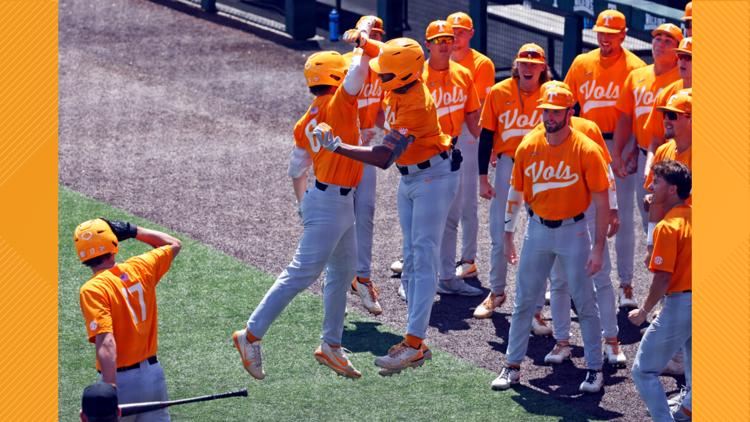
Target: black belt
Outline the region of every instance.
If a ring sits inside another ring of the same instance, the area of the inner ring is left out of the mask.
[[[638,148],[643,155],[646,156],[647,156],[647,150],[638,146]]]
[[[512,162],[515,162],[514,158],[509,156],[509,155],[501,153],[498,153],[497,156],[498,159],[501,159],[503,155],[504,155],[510,159],[511,159]]]
[[[416,166],[419,170],[423,170],[428,168],[432,165],[429,159],[422,162],[416,164]],[[399,172],[403,175],[409,175],[409,166],[397,166]],[[447,159],[449,156],[449,151],[442,151],[439,155],[443,160]]]
[[[320,190],[322,191],[326,191],[328,189],[329,185],[316,180],[315,183],[315,187]],[[348,188],[340,187],[339,192],[341,196],[345,196],[349,194],[351,192],[352,188]]]
[[[603,132],[602,135],[603,139],[608,140],[613,140],[614,133],[612,132]]]
[[[141,362],[139,362],[132,365],[118,368],[117,367],[116,372],[125,372],[130,370],[137,369],[140,367]],[[149,363],[151,365],[158,363],[158,360],[156,355],[154,355],[146,359]],[[97,372],[101,373],[101,370]]]
[[[679,294],[684,293],[690,293],[693,291],[690,289],[686,290],[678,291],[671,292],[668,292],[667,295]]]
[[[561,226],[567,219],[557,220],[548,220],[538,216],[535,218],[542,224],[549,228],[557,228]],[[582,220],[585,218],[585,214],[583,212],[573,217],[572,218],[573,222],[577,222]],[[531,217],[534,217],[535,214],[530,207],[528,210]]]

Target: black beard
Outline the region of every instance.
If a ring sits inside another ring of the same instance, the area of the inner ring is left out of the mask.
[[[555,133],[562,129],[565,125],[563,121],[558,125],[548,125],[546,122],[544,125],[546,132],[552,134],[550,133]]]

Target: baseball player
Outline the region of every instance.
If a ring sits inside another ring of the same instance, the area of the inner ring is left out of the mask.
[[[117,391],[116,387],[110,384],[100,381],[86,387],[83,392],[82,399],[82,406],[79,414],[81,422],[117,422],[120,418],[121,413],[118,404]]]
[[[405,340],[389,349],[388,354],[377,358],[374,363],[381,368],[381,375],[389,375],[410,367],[420,366],[431,357],[431,352],[424,342],[437,286],[439,248],[448,213],[458,188],[460,160],[452,158],[450,136],[441,132],[436,107],[429,90],[421,78],[425,61],[423,51],[418,42],[408,38],[396,38],[382,45],[378,59],[370,62],[371,68],[378,73],[384,90],[385,128],[390,131],[386,136],[384,145],[366,147],[349,145],[340,142],[324,127],[316,127],[324,147],[351,158],[386,168],[394,161],[402,177],[399,184],[397,204],[403,239],[404,266],[402,276],[408,303],[408,319]]]
[[[442,132],[449,135],[454,141],[458,139],[465,122],[473,136],[477,137],[479,133],[480,104],[471,73],[465,68],[449,59],[453,50],[454,36],[451,24],[446,21],[438,20],[430,23],[426,29],[425,38],[425,45],[430,54],[430,58],[425,65],[422,77],[430,92],[436,107]],[[458,226],[463,210],[461,187],[463,183],[459,182],[459,188],[450,208],[440,249],[440,268],[437,292],[443,294],[452,294],[468,296],[477,296],[483,294],[482,290],[468,284],[461,278],[456,276],[456,249]],[[459,180],[464,176],[459,171]]]
[[[644,128],[644,124],[655,98],[664,87],[678,79],[677,58],[674,50],[683,37],[679,28],[672,24],[662,24],[652,31],[652,53],[654,64],[638,68],[630,72],[624,83],[616,108],[619,114],[614,136],[613,169],[620,182],[617,188],[619,204],[621,229],[617,235],[623,245],[618,250],[618,270],[621,275],[619,293],[619,306],[632,308],[637,304],[633,298],[632,281],[635,247],[635,230],[627,230],[634,227],[634,204],[642,204],[645,193],[642,184],[648,149],[653,135]],[[644,233],[647,225],[647,217],[642,207],[638,206],[643,222]],[[627,160],[623,160],[626,151],[630,151]],[[636,145],[633,145],[632,136],[634,136]]]
[[[641,325],[657,303],[664,297],[664,305],[660,313],[648,328],[640,344],[632,370],[633,380],[654,421],[680,421],[691,420],[691,389],[692,373],[691,369],[692,347],[692,283],[691,274],[692,264],[692,213],[691,206],[685,202],[690,195],[692,184],[691,172],[686,165],[672,160],[666,160],[655,164],[653,169],[654,177],[653,185],[654,201],[662,204],[668,212],[656,226],[653,235],[653,250],[648,267],[654,274],[649,293],[642,307],[632,310],[628,316],[633,325]],[[672,355],[684,349],[687,392],[679,405],[670,410],[662,385],[658,377]]]
[[[649,170],[653,160],[653,156],[656,149],[665,142],[663,114],[658,109],[666,104],[669,98],[678,91],[692,87],[692,37],[686,37],[681,41],[675,51],[677,55],[677,60],[680,79],[666,86],[657,96],[644,126],[652,135],[651,143],[648,150],[646,164],[644,170],[644,178],[648,176]]]
[[[489,318],[505,301],[507,297],[505,292],[507,272],[507,261],[504,256],[503,243],[504,230],[502,224],[507,196],[516,149],[525,135],[542,121],[542,112],[537,107],[541,86],[552,78],[546,62],[545,51],[539,46],[531,43],[521,46],[512,65],[512,76],[492,86],[482,111],[480,143],[478,152],[479,196],[490,200],[489,221],[491,239],[490,280],[490,293],[482,304],[478,306],[473,314],[475,318]],[[552,333],[537,311],[532,327],[536,333],[547,335]],[[488,181],[488,170],[492,154],[497,156],[494,186]]]
[[[362,304],[371,314],[378,315],[382,313],[382,308],[378,300],[379,294],[377,287],[371,280],[371,267],[374,219],[377,175],[374,167],[366,164],[363,168],[362,178],[354,194],[355,224],[357,243],[357,274],[352,283],[352,291],[358,294]],[[380,106],[383,95],[379,80],[374,72],[370,70],[368,65],[368,74],[357,100],[360,136],[362,145],[368,146],[377,133],[376,121],[382,121],[382,111]],[[381,41],[384,33],[382,20],[375,16],[362,16],[355,27],[362,27],[371,21],[372,25],[369,35],[372,40]],[[348,52],[343,56],[350,60],[354,52]]]
[[[311,55],[305,63],[304,74],[310,91],[315,97],[309,108],[294,127],[295,144],[290,158],[289,171],[302,219],[304,230],[293,259],[280,275],[250,316],[245,329],[234,332],[233,339],[246,371],[257,380],[266,377],[262,367],[261,340],[272,323],[296,295],[313,283],[325,268],[326,276],[323,288],[323,301],[324,311],[321,344],[313,354],[316,360],[341,375],[357,379],[362,375],[351,363],[341,346],[346,305],[346,294],[356,271],[356,244],[353,191],[360,181],[363,163],[327,151],[313,135],[314,128],[322,122],[334,127],[339,141],[358,146],[360,136],[357,124],[357,97],[367,76],[369,56],[356,48],[347,73],[347,61],[336,51],[323,51]],[[306,191],[306,169],[312,165],[316,180],[313,187]],[[365,35],[370,28],[363,28]]]
[[[684,15],[681,19],[683,22],[685,29],[685,37],[692,37],[692,1],[686,4],[685,8]]]
[[[80,261],[92,270],[93,276],[80,289],[80,305],[86,326],[89,342],[96,344],[96,367],[103,382],[117,386],[118,402],[123,404],[136,402],[168,400],[165,376],[157,357],[158,314],[156,296],[156,286],[169,269],[172,262],[181,249],[181,241],[165,233],[141,227],[125,222],[100,218],[86,221],[77,226],[74,233],[74,243]],[[132,257],[121,263],[115,261],[120,242],[132,237],[153,247],[151,251]],[[123,421],[170,421],[166,408],[135,416],[122,418]]]
[[[582,133],[570,127],[575,100],[571,92],[558,87],[548,89],[538,108],[542,110],[545,133],[535,132],[528,134],[516,151],[507,203],[504,251],[511,265],[519,261],[513,239],[514,231],[520,217],[520,207],[525,201],[530,216],[518,268],[514,309],[509,332],[506,361],[500,374],[491,384],[493,389],[506,389],[520,381],[520,366],[526,353],[531,322],[538,298],[555,259],[559,259],[562,269],[566,273],[578,313],[584,344],[587,373],[579,388],[582,392],[599,392],[603,383],[602,369],[601,329],[591,276],[602,268],[608,222],[609,202],[607,191],[609,184],[607,167],[600,148]],[[593,248],[590,243],[584,212],[592,199],[595,205],[595,235]]]
[[[599,126],[611,155],[615,149],[613,135],[618,117],[616,104],[624,88],[623,84],[632,70],[645,66],[644,62],[631,52],[622,47],[627,32],[625,16],[620,11],[607,9],[601,12],[598,16],[593,30],[597,35],[598,48],[577,56],[568,71],[565,81],[571,88],[581,108],[580,116],[593,121]],[[633,254],[634,230],[631,219],[626,217],[615,238],[615,244],[618,275],[621,282],[629,286],[633,276]],[[633,188],[625,187],[623,179],[615,179],[617,191],[633,192]],[[624,200],[618,198],[618,204],[610,204],[614,209],[620,207]],[[617,218],[613,213],[612,218]]]

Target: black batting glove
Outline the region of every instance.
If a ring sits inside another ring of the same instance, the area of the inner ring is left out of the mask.
[[[109,220],[105,218],[101,217],[109,226],[119,241],[135,238],[137,233],[137,225],[127,222],[118,220]]]

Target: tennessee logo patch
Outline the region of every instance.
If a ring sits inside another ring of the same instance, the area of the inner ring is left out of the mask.
[[[663,263],[663,258],[660,256],[656,256],[654,259],[654,263],[657,265],[662,265]]]
[[[91,331],[95,331],[98,327],[98,323],[97,325],[96,321],[91,321],[89,325],[89,327]]]
[[[317,106],[311,108],[309,114],[317,114],[318,110],[319,111]]]
[[[408,131],[408,129],[404,127],[398,129],[399,133],[400,133],[405,136],[407,135]]]

